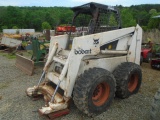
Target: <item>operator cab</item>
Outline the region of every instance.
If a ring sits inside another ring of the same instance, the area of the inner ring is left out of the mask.
[[[74,26],[79,27],[82,25],[82,27],[88,27],[88,34],[92,34],[106,31],[113,30],[121,28],[121,24],[119,10],[115,7],[104,5],[92,2],[90,3],[84,4],[84,5],[71,8],[74,13],[74,15],[72,23]],[[78,24],[79,22],[83,24],[80,25]]]
[[[101,32],[103,32],[118,29],[122,28],[121,27],[121,25],[120,14],[118,8],[101,4],[95,3],[96,2],[92,2],[79,6],[71,8],[71,9],[74,13],[71,26],[76,26],[77,31],[76,34],[72,35],[72,31],[69,32],[69,37],[68,44],[72,42],[72,41],[75,36],[79,36],[93,34]]]

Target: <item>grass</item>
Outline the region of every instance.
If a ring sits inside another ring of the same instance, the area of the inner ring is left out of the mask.
[[[27,50],[27,53],[30,55],[34,54],[33,53],[33,51],[31,50]]]
[[[9,59],[15,59],[16,57],[15,53],[4,53],[0,52],[0,56],[1,55]]]
[[[9,54],[6,56],[8,59],[15,59],[17,57],[15,55]]]
[[[26,50],[28,51],[21,52],[17,51],[12,53],[8,53],[0,52],[0,56],[3,56],[9,59],[16,59],[16,53],[19,54],[21,53],[23,57],[24,55],[25,57],[30,59],[33,53],[32,50]]]
[[[0,89],[3,89],[9,86],[10,83],[8,82],[4,83],[0,83]]]
[[[29,59],[31,59],[33,53],[32,50],[26,50],[28,51],[21,52],[21,55]]]

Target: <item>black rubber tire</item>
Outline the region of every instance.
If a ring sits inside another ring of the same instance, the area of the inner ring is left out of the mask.
[[[151,113],[150,116],[151,120],[160,120],[160,88],[155,95],[152,103]]]
[[[75,84],[73,94],[73,99],[75,104],[79,110],[83,112],[89,116],[93,116],[92,117],[101,113],[107,110],[114,98],[116,89],[115,79],[113,75],[108,71],[104,69],[100,68],[91,68],[88,70],[84,71],[84,73],[78,77]],[[94,99],[95,95],[98,85],[103,85],[103,84],[108,86],[109,87],[102,86],[102,87],[104,91],[101,92],[101,96],[96,102]],[[107,98],[103,99],[103,98],[107,96],[108,96]],[[103,102],[101,101],[102,99],[103,101]],[[97,104],[98,102],[98,106]]]
[[[142,78],[142,74],[140,66],[134,63],[129,62],[125,62],[123,63],[116,68],[113,72],[114,78],[115,76],[117,86],[116,87],[116,96],[120,98],[128,98],[129,96],[138,92],[141,85]]]
[[[146,62],[149,63],[150,63],[150,62],[152,59],[152,53],[148,53],[147,55]]]

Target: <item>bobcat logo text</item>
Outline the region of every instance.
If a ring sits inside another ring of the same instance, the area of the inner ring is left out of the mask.
[[[91,54],[91,49],[89,50],[85,50],[81,49],[77,50],[75,48],[74,52],[76,55],[79,54]]]

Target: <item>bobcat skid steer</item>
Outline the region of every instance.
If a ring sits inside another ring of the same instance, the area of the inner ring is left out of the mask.
[[[83,29],[81,34],[77,33],[77,37],[71,33],[65,35],[55,36],[51,38],[49,54],[47,61],[44,67],[44,71],[37,85],[26,90],[27,95],[31,97],[42,95],[44,96],[45,106],[38,110],[41,114],[46,115],[59,111],[63,110],[68,109],[71,98],[79,110],[83,112],[89,116],[94,116],[103,112],[108,108],[113,100],[115,95],[121,98],[126,98],[133,94],[137,93],[141,85],[142,75],[140,65],[140,58],[142,35],[142,30],[140,26],[125,28],[121,29],[121,24],[118,10],[114,7],[111,7],[104,5],[92,2],[84,5],[72,8],[75,14],[73,18],[73,25],[77,23],[76,19],[86,27],[88,27],[88,31],[83,34]],[[111,17],[115,17],[115,22],[112,27],[109,21]],[[88,15],[83,23],[80,19],[84,15]],[[45,78],[43,82],[42,79],[45,74]],[[72,42],[72,46],[69,50],[69,47]],[[89,24],[84,23],[88,20]],[[80,18],[78,15],[82,15]]]

